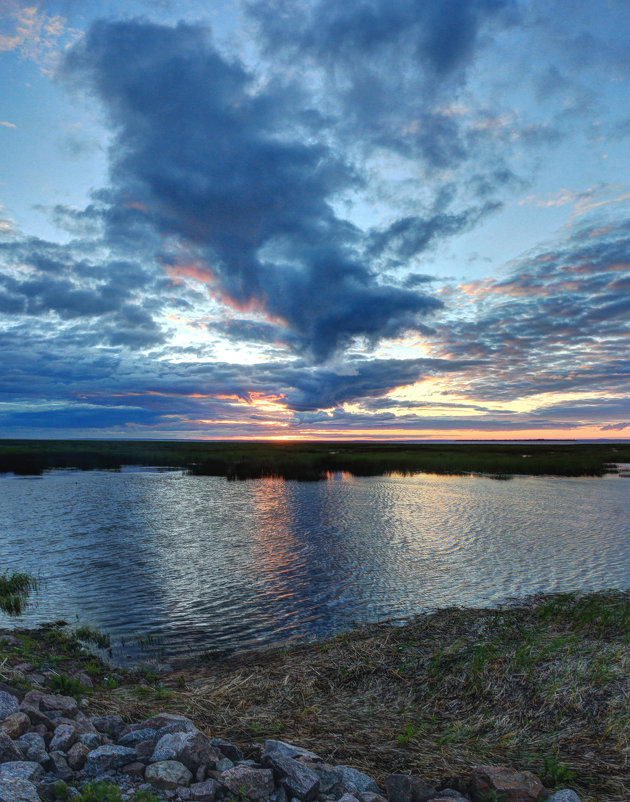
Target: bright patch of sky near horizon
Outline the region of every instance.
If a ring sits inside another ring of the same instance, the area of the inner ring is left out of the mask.
[[[230,437],[622,437],[630,434],[630,253],[629,72],[630,10],[625,2],[575,3],[569,16],[560,4],[490,0],[351,2],[341,9],[332,0],[92,3],[0,1],[0,436]]]

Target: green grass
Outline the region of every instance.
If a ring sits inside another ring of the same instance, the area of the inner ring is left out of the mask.
[[[5,571],[0,577],[0,609],[9,615],[18,615],[22,612],[31,592],[37,590],[39,584],[37,579],[28,573],[11,571]]]
[[[405,444],[349,442],[271,443],[214,442],[11,440],[0,440],[0,472],[14,472],[20,474],[38,474],[53,468],[100,469],[119,469],[124,465],[159,466],[184,469],[195,475],[215,475],[235,479],[282,477],[287,479],[316,480],[324,478],[331,472],[346,471],[358,476],[423,472],[450,474],[482,473],[505,479],[518,474],[579,476],[601,476],[613,462],[630,462],[630,443],[610,443],[598,444],[529,442],[524,444],[486,442],[441,444],[435,443]]]

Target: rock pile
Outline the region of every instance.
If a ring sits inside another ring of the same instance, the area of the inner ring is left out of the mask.
[[[139,790],[151,790],[159,799],[177,802],[238,802],[388,802],[478,802],[494,799],[510,802],[581,802],[571,789],[549,793],[532,773],[485,765],[474,769],[470,777],[451,781],[451,787],[434,788],[419,778],[396,774],[386,777],[383,790],[367,775],[349,766],[328,764],[311,751],[279,741],[267,740],[257,760],[245,759],[239,748],[219,738],[209,738],[184,716],[164,712],[136,724],[126,724],[120,716],[87,717],[73,698],[34,690],[22,697],[7,686],[0,693],[0,802],[44,802],[55,799],[60,780],[67,785],[68,798],[79,796],[78,788],[90,781],[114,782],[129,797]]]

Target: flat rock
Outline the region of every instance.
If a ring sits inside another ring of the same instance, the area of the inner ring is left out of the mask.
[[[24,759],[28,761],[35,761],[45,766],[49,763],[49,758],[44,738],[40,734],[33,732],[29,732],[19,737],[15,742],[15,744],[21,752]]]
[[[438,793],[435,788],[419,778],[407,775],[399,774],[392,774],[385,777],[385,785],[388,798],[391,802],[427,802],[435,797]]]
[[[259,769],[244,765],[238,765],[220,775],[220,782],[234,794],[247,797],[255,802],[263,802],[269,798],[275,789],[273,773],[270,769]]]
[[[192,783],[189,788],[190,795],[190,799],[196,802],[213,802],[220,789],[219,783],[211,779],[203,782]]]
[[[146,767],[145,774],[145,781],[160,789],[169,790],[175,789],[179,786],[185,786],[189,784],[193,776],[189,769],[180,762],[173,760],[167,760],[154,763]]]
[[[221,757],[217,750],[211,745],[210,739],[198,730],[182,732],[170,733],[161,737],[157,743],[150,759],[150,763],[160,762],[168,760],[173,760],[181,762],[193,773],[201,766],[213,768]]]
[[[236,763],[243,760],[243,754],[239,748],[221,738],[214,738],[210,740],[212,745],[216,748],[226,757]]]
[[[114,745],[103,745],[89,752],[86,759],[85,768],[86,773],[92,777],[110,770],[115,770],[123,767],[123,766],[136,760],[136,751],[130,748]]]
[[[158,731],[151,728],[145,728],[138,730],[133,730],[120,737],[118,740],[118,745],[130,747],[134,747],[141,742],[154,739]]]
[[[5,732],[13,741],[28,731],[31,725],[31,721],[26,714],[18,710],[18,712],[13,713],[6,717],[0,724],[0,731]]]
[[[297,757],[306,758],[313,761],[321,761],[321,758],[313,752],[291,744],[277,740],[266,739],[262,757],[264,758],[272,754],[282,754],[288,757],[295,758]]]
[[[17,698],[13,695],[3,690],[0,690],[0,721],[4,720],[9,716],[19,711],[19,703]]]
[[[35,783],[43,776],[44,772],[42,767],[38,762],[30,761],[16,761],[0,764],[0,777],[11,777],[23,779]]]
[[[563,789],[557,791],[551,796],[547,798],[546,802],[581,802],[579,797],[573,790],[567,789]]]
[[[18,748],[10,737],[5,732],[0,732],[0,763],[3,763],[11,761],[21,761],[23,757]]]
[[[271,768],[275,776],[281,783],[290,797],[295,797],[306,802],[310,802],[317,796],[320,787],[319,776],[304,764],[279,752],[272,752],[263,757],[263,764]]]
[[[530,772],[520,772],[506,767],[486,766],[478,766],[473,769],[472,780],[472,788],[479,796],[493,793],[504,802],[539,802],[544,792],[544,788],[539,778]]]
[[[370,791],[375,793],[379,793],[379,788],[375,781],[366,774],[348,766],[339,765],[334,768],[341,772],[342,778],[341,782],[344,786],[348,786],[351,782],[355,786],[359,793]]]
[[[67,718],[72,719],[79,711],[78,705],[75,699],[72,697],[54,694],[42,694],[40,698],[39,707],[41,711],[63,716]]]
[[[35,785],[31,782],[19,778],[7,777],[0,777],[0,802],[41,802],[40,798]]]

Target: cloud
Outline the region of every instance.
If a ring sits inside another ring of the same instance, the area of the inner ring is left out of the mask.
[[[601,431],[620,431],[627,428],[630,428],[630,422],[623,422],[621,423],[611,424],[605,425],[601,427]]]
[[[3,0],[3,24],[0,30],[0,52],[17,52],[22,58],[36,62],[46,72],[50,72],[65,46],[79,37],[82,32],[68,27],[65,18],[56,14],[48,14],[36,5],[25,5],[17,0]]]
[[[295,86],[273,83],[259,90],[243,65],[225,60],[213,47],[203,27],[180,24],[173,28],[138,21],[94,23],[87,36],[70,51],[64,63],[64,75],[95,94],[107,110],[116,137],[110,152],[112,186],[103,196],[106,237],[109,245],[152,249],[169,242],[175,251],[200,265],[210,292],[238,309],[258,308],[286,323],[288,345],[320,362],[361,337],[371,342],[422,326],[421,320],[443,303],[416,290],[383,283],[369,265],[366,233],[334,213],[331,201],[341,192],[360,186],[363,180],[339,152],[302,134],[310,110]],[[431,221],[436,234],[441,223]]]
[[[0,121],[0,125],[9,128],[16,128],[16,125],[13,123],[6,121]]]

